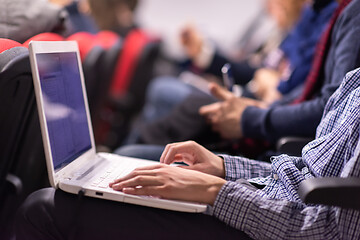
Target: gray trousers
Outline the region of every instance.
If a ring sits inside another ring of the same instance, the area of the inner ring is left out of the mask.
[[[31,194],[19,210],[17,214],[16,223],[15,227],[17,240],[29,240],[34,239],[38,240],[67,239],[81,239],[88,240],[97,239],[101,240],[114,239],[193,239],[199,240],[202,239],[250,239],[247,235],[240,231],[230,227],[217,219],[209,215],[177,212],[145,207],[134,205],[86,197],[81,197],[51,188],[46,188]]]

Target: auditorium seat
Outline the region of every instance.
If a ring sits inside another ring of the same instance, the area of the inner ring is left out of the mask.
[[[115,64],[109,87],[107,98],[97,114],[99,114],[99,120],[95,132],[95,138],[99,143],[108,147],[112,150],[119,146],[129,131],[130,125],[133,119],[143,106],[145,99],[146,88],[153,77],[153,71],[155,62],[159,53],[160,45],[160,40],[151,36],[147,33],[140,29],[135,29],[130,32],[123,41],[119,53],[119,55]]]
[[[12,218],[18,206],[31,192],[48,185],[44,154],[40,130],[38,115],[34,93],[32,77],[30,66],[28,49],[19,43],[6,39],[0,39],[0,130],[1,134],[0,139],[0,217],[0,224],[1,234],[6,234],[8,226],[10,226]]]

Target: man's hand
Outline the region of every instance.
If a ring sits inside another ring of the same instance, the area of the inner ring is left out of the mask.
[[[267,107],[264,103],[252,99],[244,98],[238,98],[227,90],[214,83],[210,83],[210,90],[213,95],[223,101],[200,107],[199,113],[207,119],[211,124],[214,131],[218,132],[223,138],[228,139],[237,139],[243,136],[241,127],[241,123],[242,115],[247,106]]]
[[[160,161],[162,163],[169,164],[177,162],[184,162],[190,166],[181,166],[184,168],[194,170],[213,175],[218,177],[225,178],[225,169],[223,159],[216,155],[211,152],[202,146],[193,141],[184,142],[168,144],[165,148],[161,156]]]
[[[226,182],[224,179],[197,171],[162,164],[158,164],[136,169],[125,177],[116,180],[109,185],[115,190],[121,191],[128,194],[153,196],[168,199],[191,201],[213,205],[220,190]]]
[[[275,101],[280,99],[282,95],[278,92],[277,87],[280,81],[280,73],[276,71],[271,69],[267,69],[263,68],[256,71],[254,75],[254,79],[250,82],[249,87],[250,85],[250,89],[257,97],[257,98],[269,104],[271,104]]]

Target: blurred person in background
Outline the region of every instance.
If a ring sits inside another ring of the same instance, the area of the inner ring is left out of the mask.
[[[255,150],[255,154],[260,153],[262,147],[266,150],[280,138],[286,136],[314,137],[316,128],[321,118],[326,101],[340,84],[342,78],[346,72],[359,66],[360,62],[359,55],[359,42],[356,41],[359,29],[350,23],[343,20],[351,15],[351,21],[356,21],[356,16],[351,14],[351,9],[345,14],[341,13],[350,2],[347,0],[343,0],[333,14],[317,46],[310,72],[307,76],[305,86],[289,98],[284,98],[268,107],[261,102],[246,98],[239,98],[217,85],[211,85],[211,92],[221,101],[202,107],[199,112],[193,110],[198,98],[194,97],[188,100],[187,106],[184,104],[173,110],[172,118],[166,117],[155,124],[149,124],[141,136],[145,142],[165,145],[170,142],[179,141],[190,139],[196,140],[201,138],[203,144],[211,144],[204,141],[210,140],[213,144],[228,144],[224,148],[235,153],[244,152],[251,148],[251,143]],[[313,6],[328,4],[332,1],[314,1]],[[209,124],[209,128],[204,127],[206,120]],[[223,146],[217,145],[218,149]],[[155,158],[159,157],[159,152]]]
[[[138,5],[139,0],[88,0],[89,5],[91,13],[95,20],[100,30],[108,30],[113,31],[117,33],[121,36],[125,36],[132,29],[136,28],[136,24],[134,18],[134,14]]]
[[[8,38],[22,43],[34,35],[45,32],[53,32],[61,34],[66,34],[68,21],[67,22],[68,12],[63,8],[73,0],[0,0],[2,14],[0,14],[0,37],[4,38]]]
[[[94,34],[98,32],[98,28],[99,28],[91,15],[91,12],[88,0],[81,0],[73,1],[75,0],[71,1],[67,1],[69,2],[65,5],[67,11],[69,15],[69,20],[71,23],[69,29],[69,34],[75,33],[78,32],[87,32],[92,33]]]
[[[245,89],[242,96],[257,98],[266,102],[259,102],[258,106],[265,106],[277,100],[282,94],[287,96],[281,101],[288,102],[297,97],[311,67],[316,45],[337,5],[335,1],[316,1],[312,4],[305,1],[306,7],[302,9],[304,2],[300,4],[297,0],[292,6],[289,1],[269,0],[268,5],[269,12],[274,13],[279,25],[286,29],[290,28],[290,23],[294,24],[295,18],[302,14],[300,19],[279,46],[266,54],[260,62],[257,53],[250,55],[248,59],[240,63],[228,60],[216,51],[214,47],[210,44],[192,27],[187,28],[182,35],[182,42],[195,67],[222,78],[221,68],[226,63],[230,63],[235,83],[244,86],[252,79],[251,83]],[[182,101],[190,94],[193,95],[166,117],[166,109],[172,109],[175,104],[164,107],[172,96],[178,97],[180,89],[189,89],[189,87],[181,87],[185,84],[174,82],[173,92],[161,85],[170,86],[167,79],[160,79],[158,85],[156,81],[153,85],[154,92],[150,92],[148,106],[144,110],[144,114],[147,121],[141,131],[139,143],[144,142],[150,144],[164,144],[168,142],[186,140],[187,138],[184,133],[192,132],[199,132],[204,129],[205,123],[198,113],[199,107],[214,102],[214,99],[209,96],[197,93],[193,90],[188,90]],[[252,92],[256,83],[260,82],[264,82],[276,92],[280,89],[282,93],[260,96],[259,92]],[[163,118],[149,125],[152,120],[152,116]],[[181,137],[176,138],[175,134],[180,132]],[[163,94],[170,97],[166,99],[162,98]],[[180,108],[187,108],[184,114]],[[286,21],[286,16],[294,15]],[[208,141],[213,138],[204,137]],[[134,137],[129,140],[139,139],[139,138]],[[191,128],[192,124],[198,127]],[[194,99],[190,98],[195,95]],[[134,132],[138,131],[137,127]],[[172,114],[175,110],[176,114]]]

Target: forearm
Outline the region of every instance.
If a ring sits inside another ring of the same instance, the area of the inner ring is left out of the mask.
[[[262,109],[255,107],[250,107],[246,108],[242,116],[242,128],[244,137],[248,137],[253,138],[267,140],[275,143],[279,138],[286,136],[294,136],[313,137],[315,136],[316,128],[321,119],[325,104],[327,99],[318,98],[316,99],[295,105],[279,106],[267,109]]]
[[[251,237],[255,239],[306,239],[311,237],[311,239],[341,239],[342,237],[336,216],[337,208],[326,207],[324,206],[306,207],[300,203],[292,202],[281,200],[272,200],[260,195],[260,190],[254,192],[245,186],[234,182],[227,182],[220,191],[214,205],[213,215],[230,226],[243,231]]]
[[[224,160],[225,172],[225,179],[229,181],[234,181],[241,178],[242,179],[247,179],[259,177],[265,177],[271,174],[271,166],[269,163],[252,160],[245,158],[241,157],[237,157],[226,155],[220,155],[222,156]]]

